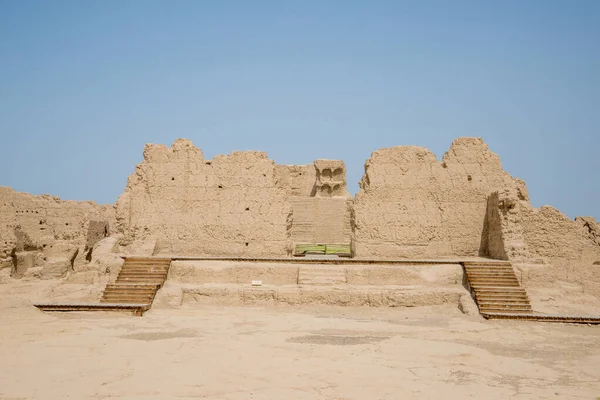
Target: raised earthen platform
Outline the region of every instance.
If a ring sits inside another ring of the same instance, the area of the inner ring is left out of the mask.
[[[510,262],[480,258],[427,260],[421,259],[390,260],[304,257],[300,258],[272,258],[160,256],[156,257],[127,257],[116,282],[107,286],[100,304],[76,303],[53,304],[41,303],[35,306],[45,311],[128,311],[135,315],[141,315],[150,308],[156,297],[161,306],[178,308],[185,304],[257,305],[278,304],[292,305],[315,304],[356,307],[412,307],[454,304],[464,312],[479,312],[485,319],[517,319],[535,321],[600,324],[600,317],[569,315],[543,315],[532,310],[526,291],[521,287]]]

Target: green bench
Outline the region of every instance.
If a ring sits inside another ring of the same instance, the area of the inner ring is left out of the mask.
[[[351,252],[350,245],[330,244],[296,244],[294,255],[298,256],[302,255],[311,254],[332,255],[336,255],[346,257],[351,257]]]

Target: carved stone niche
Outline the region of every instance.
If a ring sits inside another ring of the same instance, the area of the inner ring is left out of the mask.
[[[314,164],[316,171],[316,178],[314,195],[317,197],[329,197],[346,196],[347,194],[346,181],[346,170],[344,162],[340,160],[322,160],[315,160]]]

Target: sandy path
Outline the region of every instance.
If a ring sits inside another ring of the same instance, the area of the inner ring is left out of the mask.
[[[29,304],[29,299],[47,287],[47,283],[0,285],[0,399],[177,399],[196,398],[219,399],[457,399],[578,399],[595,400],[600,394],[600,327],[502,321],[488,322],[476,317],[465,316],[450,307],[402,309],[296,308],[288,307],[206,307],[178,310],[151,310],[143,318],[101,313],[43,314]]]

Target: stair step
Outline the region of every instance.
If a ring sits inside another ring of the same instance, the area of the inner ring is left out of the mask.
[[[485,271],[471,271],[467,270],[466,273],[469,276],[509,276],[516,277],[516,274],[512,271],[493,272]]]
[[[477,301],[488,301],[490,300],[507,301],[530,300],[529,299],[526,295],[513,296],[501,294],[497,295],[487,296],[486,295],[482,296],[476,296]]]
[[[112,289],[105,289],[104,293],[107,294],[119,294],[138,295],[142,295],[155,294],[158,289],[157,287],[156,289],[148,290],[134,290]]]
[[[478,291],[475,292],[475,297],[483,298],[490,297],[496,297],[519,298],[523,298],[528,297],[526,292],[522,291],[507,291],[501,290],[499,291],[484,291],[486,292]]]
[[[150,288],[137,288],[115,287],[109,287],[105,289],[105,292],[117,292],[138,293],[153,293],[155,292],[159,289],[158,284],[156,287]]]
[[[515,274],[514,270],[510,269],[495,270],[483,269],[467,269],[465,270],[467,274],[510,274],[514,275]]]
[[[490,281],[493,282],[518,282],[518,280],[514,277],[469,277],[469,281],[486,282]]]
[[[125,278],[138,279],[146,279],[161,280],[165,280],[166,276],[162,275],[136,275],[124,274],[122,275],[118,275],[117,280]]]
[[[516,303],[494,302],[479,302],[479,306],[481,307],[488,308],[492,308],[496,307],[501,308],[531,308],[531,304],[527,301],[523,301],[521,302]]]
[[[127,260],[126,258],[125,262],[126,264],[145,265],[151,264],[156,265],[167,265],[171,263],[171,261],[169,260]]]
[[[168,268],[159,268],[156,267],[152,268],[121,268],[120,272],[155,272],[166,273],[168,272]]]
[[[122,267],[129,268],[167,268],[171,265],[167,264],[134,264],[126,263],[122,265]]]
[[[102,296],[102,300],[112,300],[110,301],[124,300],[147,301],[151,300],[154,298],[154,294],[150,294],[152,295],[144,296],[125,296],[127,295]]]
[[[154,289],[158,287],[160,285],[154,284],[116,284],[112,283],[114,284],[107,284],[106,288],[118,288],[137,289]]]
[[[151,300],[105,300],[101,299],[99,303],[119,304],[151,304]]]
[[[169,272],[168,271],[148,270],[143,270],[138,271],[132,270],[122,270],[118,273],[120,274],[124,274],[141,275],[149,274],[152,275],[165,275]]]
[[[154,296],[156,292],[157,291],[149,292],[113,292],[109,291],[103,293],[103,296],[122,296],[137,297],[141,297]]]
[[[475,282],[470,284],[471,287],[496,287],[500,288],[505,287],[513,287],[520,288],[520,286],[518,282]]]
[[[478,291],[485,292],[498,291],[502,291],[519,292],[526,293],[524,289],[521,287],[516,287],[496,286],[491,286],[487,287],[477,288],[475,290],[477,293]]]
[[[534,312],[530,309],[516,309],[510,308],[512,309],[492,308],[481,308],[480,306],[480,312],[487,313],[485,312],[504,313],[531,313]]]
[[[477,299],[477,303],[479,304],[488,303],[493,303],[512,304],[516,304],[525,303],[530,304],[530,303],[529,299],[525,298],[511,299],[503,299],[493,298],[489,299],[485,298],[487,299]]]
[[[103,297],[150,297],[154,296],[156,292],[143,293],[139,293],[115,292],[105,292],[104,294],[103,292]]]
[[[482,261],[481,260],[463,261],[464,266],[465,265],[482,265],[486,266],[505,265],[511,265],[510,261],[506,260],[497,260],[491,259]]]
[[[158,284],[152,284],[148,285],[144,284],[112,284],[114,285],[109,285],[104,289],[107,290],[117,290],[140,291],[153,291],[157,289],[160,285]]]

